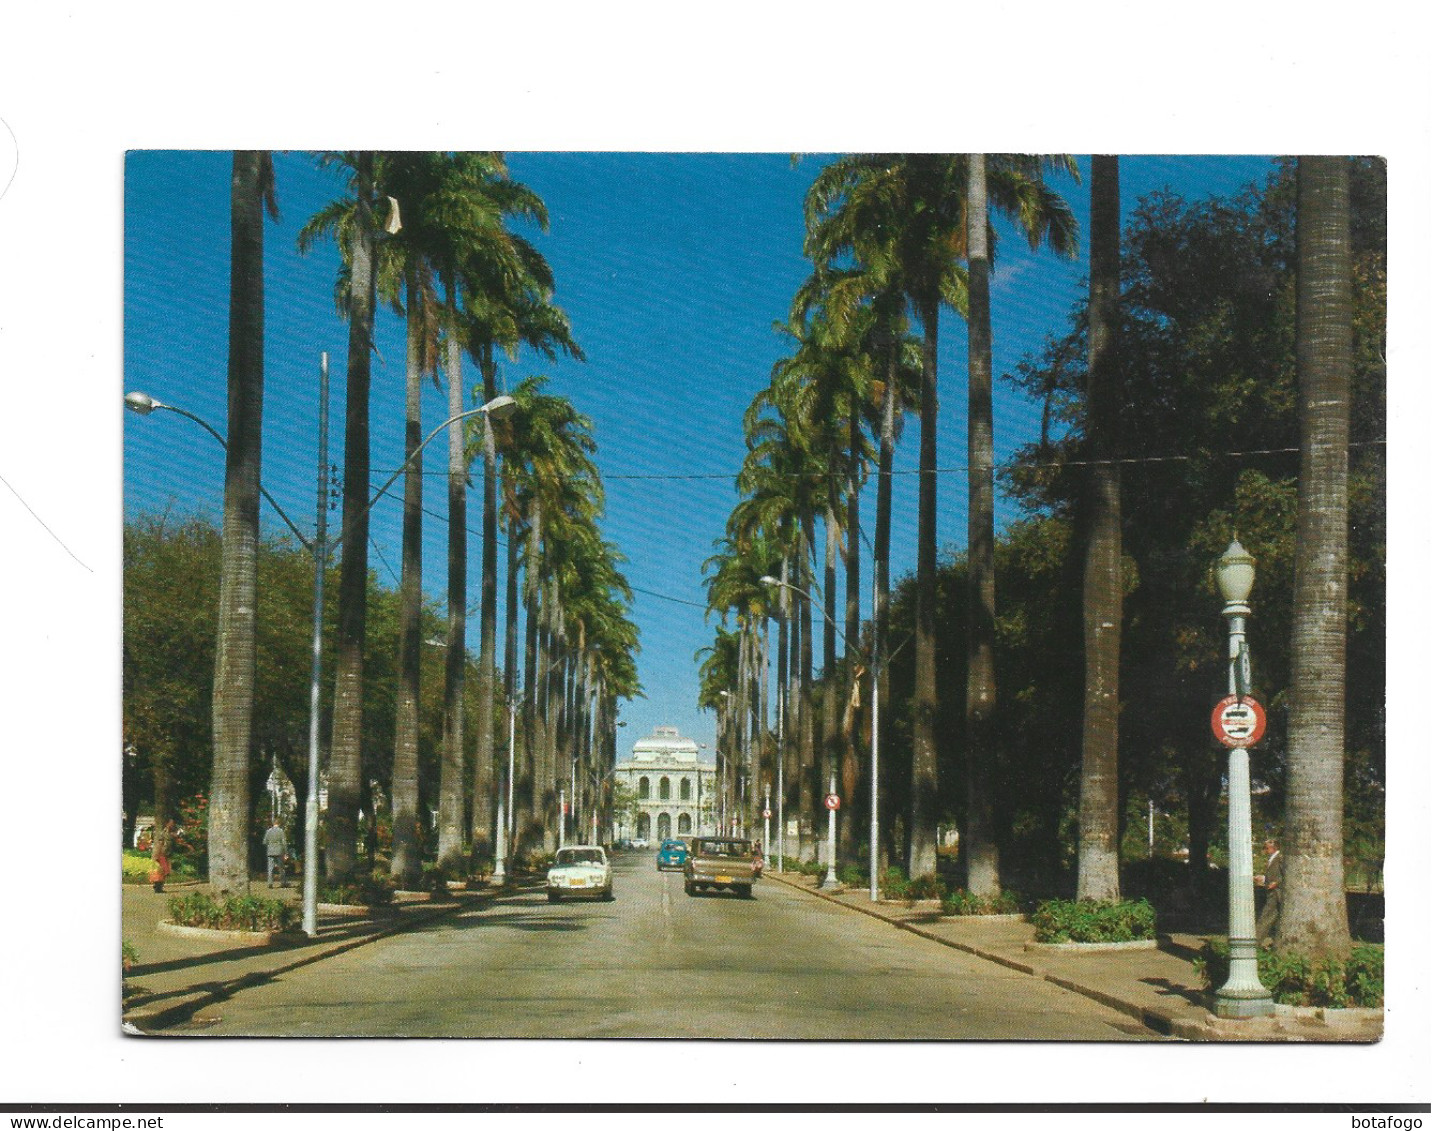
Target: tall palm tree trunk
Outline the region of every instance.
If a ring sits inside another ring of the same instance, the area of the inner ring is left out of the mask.
[[[483,452],[484,456],[480,636],[477,738],[474,771],[474,796],[471,834],[473,857],[486,857],[491,853],[496,796],[493,786],[496,634],[497,615],[497,479],[496,450],[491,422],[483,415]],[[484,345],[483,370],[484,404],[497,396],[491,344]]]
[[[1348,164],[1342,157],[1301,157],[1298,162],[1296,355],[1300,389],[1301,459],[1295,559],[1283,905],[1274,940],[1279,949],[1311,955],[1345,956],[1350,948],[1343,870],[1344,701],[1346,680],[1348,451],[1352,357],[1351,245]]]
[[[399,683],[395,714],[395,744],[392,774],[392,825],[393,849],[390,872],[402,888],[414,889],[422,876],[417,834],[418,816],[419,720],[421,640],[422,505],[423,485],[422,457],[412,458],[422,439],[421,399],[422,381],[422,336],[416,263],[408,265],[406,284],[408,308],[405,437],[405,458],[412,459],[405,472],[399,620]]]
[[[822,754],[815,794],[822,799],[831,788],[832,779],[838,779],[842,749],[841,725],[844,705],[839,660],[836,653],[837,623],[836,565],[839,554],[840,533],[834,499],[837,491],[832,474],[829,488],[830,496],[824,516],[825,540],[823,569],[824,579],[823,610],[822,731]],[[838,455],[832,450],[830,457],[833,467]],[[850,823],[837,820],[837,826]],[[825,846],[825,837],[821,836],[821,844]]]
[[[268,155],[255,150],[233,154],[231,184],[231,259],[228,376],[228,422],[218,627],[212,707],[213,753],[208,839],[209,881],[222,893],[243,893],[248,889],[249,770],[256,660],[255,638],[264,366],[263,217],[264,183]],[[156,825],[155,840],[161,836],[164,825]]]
[[[854,860],[857,842],[856,799],[860,779],[859,732],[859,709],[853,706],[860,700],[856,690],[860,677],[861,666],[850,651],[857,648],[860,634],[861,537],[859,475],[862,440],[859,414],[853,406],[848,423],[846,506],[845,510],[846,542],[845,611],[844,625],[848,662],[842,697],[847,706],[842,714],[851,720],[843,729],[841,748],[840,790],[845,806],[838,828],[840,854],[844,859]]]
[[[810,578],[809,521],[807,517],[797,564],[800,588],[805,592],[797,595],[800,643],[799,670],[799,697],[800,712],[798,792],[797,804],[800,824],[799,855],[802,863],[815,859],[817,828],[815,813],[816,765],[814,711],[812,699],[813,661],[811,599],[809,595]]]
[[[524,689],[522,703],[523,734],[522,739],[523,761],[520,783],[521,795],[518,800],[523,823],[517,828],[524,850],[529,850],[540,841],[541,812],[540,807],[541,787],[539,769],[539,749],[537,700],[539,653],[538,642],[539,591],[535,578],[537,567],[537,530],[540,526],[540,510],[534,501],[534,513],[529,527],[527,565],[524,637]]]
[[[340,576],[334,711],[328,773],[328,808],[325,831],[326,874],[330,884],[351,880],[356,867],[357,814],[362,773],[363,685],[368,558],[370,454],[369,413],[375,280],[371,202],[374,189],[373,153],[364,151],[357,156],[355,219],[352,247],[345,419],[342,562]]]
[[[516,707],[519,697],[518,636],[519,632],[519,531],[515,520],[509,517],[507,533],[506,606],[504,626],[505,643],[504,662],[504,678],[508,709],[506,739],[510,746],[510,763],[504,775],[504,800],[510,794],[512,798],[512,808],[516,808],[519,801],[517,780],[508,780],[508,775],[515,779],[518,775],[516,760]],[[505,818],[510,829],[517,830],[523,827],[516,812],[505,812]],[[509,840],[508,853],[513,852],[515,847]]]
[[[457,866],[463,853],[464,811],[463,785],[465,756],[464,693],[466,658],[466,582],[467,564],[465,427],[460,423],[449,427],[448,444],[448,525],[447,648],[445,658],[443,751],[441,756],[438,843],[437,856],[440,866]],[[449,417],[462,413],[464,400],[461,367],[461,345],[456,335],[457,311],[453,284],[449,284],[447,305],[449,325],[445,346],[445,363]]]
[[[923,360],[921,386],[916,596],[915,667],[912,731],[912,759],[909,838],[907,866],[911,878],[935,872],[936,866],[936,827],[938,796],[938,753],[935,728],[937,698],[935,665],[936,531],[936,438],[938,403],[937,380],[939,300],[936,292],[930,290],[921,301],[920,314],[923,331]]]
[[[554,621],[557,612],[555,591],[544,594],[538,641],[541,780],[540,806],[539,811],[543,835],[543,852],[550,854],[556,850],[557,791],[558,773],[557,767],[554,680],[556,663]]]
[[[992,356],[989,286],[988,221],[984,154],[971,154],[968,160],[969,361],[968,464],[969,486],[968,524],[969,598],[967,717],[968,825],[962,832],[970,893],[981,896],[997,895],[1000,889],[999,854],[995,824],[995,753],[993,739],[996,699],[994,655],[995,619]]]
[[[887,720],[891,717],[887,650],[889,631],[889,572],[893,483],[893,454],[895,442],[895,412],[898,389],[899,339],[892,336],[882,408],[876,505],[876,519],[873,569],[875,577],[875,593],[873,613],[873,655],[880,657],[877,685],[872,694],[878,694],[883,708],[879,716],[878,747],[883,751],[890,749],[885,739],[889,731]],[[879,804],[882,792],[878,781],[875,786],[877,796],[871,799],[871,804]],[[886,819],[882,825],[888,832],[894,823]]]
[[[1086,394],[1087,444],[1091,461],[1087,474],[1087,539],[1085,547],[1083,602],[1085,673],[1077,895],[1081,899],[1116,901],[1120,899],[1118,742],[1119,738],[1119,675],[1122,609],[1120,470],[1116,461],[1118,432],[1117,343],[1119,312],[1119,176],[1117,156],[1094,156],[1091,185],[1090,284],[1088,385]]]
[[[791,752],[794,748],[792,737],[791,683],[791,647],[790,592],[787,586],[789,578],[789,557],[783,553],[780,576],[782,584],[778,595],[779,609],[776,692],[777,732],[776,757],[779,761],[776,788],[778,822],[785,819],[785,814],[791,803],[791,786],[794,782],[793,763]],[[777,833],[777,844],[783,844],[783,831]],[[774,851],[771,845],[767,851]]]

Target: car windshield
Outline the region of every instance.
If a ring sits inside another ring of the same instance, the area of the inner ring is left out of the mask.
[[[681,850],[685,849],[685,845],[682,841],[676,840],[664,841],[662,847],[665,850]]]
[[[702,855],[719,856],[740,856],[750,854],[750,842],[735,840],[707,840],[702,843]]]
[[[587,864],[603,864],[603,857],[600,849],[589,848],[587,849],[565,849],[558,852],[556,860],[556,865]]]

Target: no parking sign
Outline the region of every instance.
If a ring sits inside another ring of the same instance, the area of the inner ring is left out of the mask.
[[[1266,714],[1261,704],[1251,697],[1230,695],[1219,701],[1213,710],[1211,722],[1214,735],[1224,745],[1231,748],[1251,747],[1262,738],[1266,728]]]

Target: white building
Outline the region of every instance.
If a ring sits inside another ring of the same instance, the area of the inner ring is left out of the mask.
[[[639,838],[655,840],[714,832],[715,766],[700,762],[698,744],[680,735],[676,727],[658,726],[651,735],[635,742],[629,759],[615,763],[614,774],[619,791],[634,800],[629,806],[620,806],[614,814],[615,838]]]

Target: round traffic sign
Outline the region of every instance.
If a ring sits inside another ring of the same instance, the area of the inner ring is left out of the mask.
[[[840,806],[840,800],[837,794],[833,793],[826,795],[824,803],[827,808],[833,810],[838,810]]]
[[[1219,701],[1213,710],[1211,719],[1214,736],[1224,745],[1231,748],[1251,747],[1262,738],[1266,728],[1266,714],[1261,704],[1251,697],[1230,695]]]
[[[765,809],[762,814],[764,819],[769,819],[772,815],[772,811],[769,809]]]

